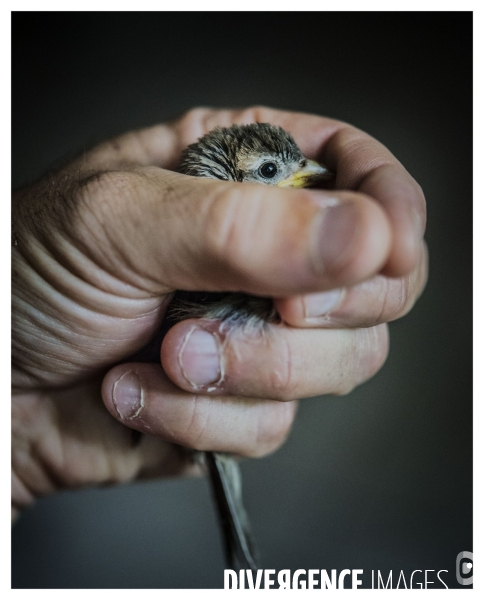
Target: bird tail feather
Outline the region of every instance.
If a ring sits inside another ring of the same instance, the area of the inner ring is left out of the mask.
[[[228,563],[233,569],[242,568],[257,570],[256,562],[258,557],[255,541],[242,500],[242,479],[238,464],[234,458],[229,455],[223,453],[205,452],[205,458],[216,503],[220,522],[224,537],[225,549]]]

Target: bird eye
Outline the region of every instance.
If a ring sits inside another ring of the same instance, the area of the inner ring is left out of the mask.
[[[277,167],[275,163],[271,162],[265,162],[259,169],[259,174],[263,177],[269,179],[273,178],[277,173]]]

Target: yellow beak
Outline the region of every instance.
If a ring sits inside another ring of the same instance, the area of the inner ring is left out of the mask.
[[[291,176],[278,183],[276,187],[304,188],[315,184],[321,181],[330,179],[333,175],[327,168],[312,160],[307,160],[305,166],[291,175]]]

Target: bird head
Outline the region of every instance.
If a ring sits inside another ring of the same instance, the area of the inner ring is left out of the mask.
[[[257,123],[246,125],[234,125],[228,128],[217,128],[202,137],[184,151],[179,171],[188,175],[241,182],[253,182],[282,187],[302,188],[310,186],[331,178],[332,174],[326,167],[304,157],[291,135],[281,128],[267,123]]]

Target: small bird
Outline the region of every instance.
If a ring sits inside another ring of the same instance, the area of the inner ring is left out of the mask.
[[[304,157],[291,135],[281,128],[267,123],[256,123],[247,125],[234,125],[229,128],[217,128],[202,137],[184,151],[178,171],[185,174],[200,177],[239,182],[250,182],[286,188],[300,188],[313,186],[331,178],[332,174],[326,167]],[[227,332],[239,328],[262,329],[268,322],[277,321],[277,315],[271,299],[240,293],[210,293],[178,292],[172,306],[173,313],[177,314],[180,320],[186,318],[198,318],[213,319],[222,321]]]
[[[178,171],[187,175],[237,182],[249,182],[286,188],[300,188],[313,186],[334,176],[326,167],[304,157],[291,135],[280,127],[267,123],[255,123],[246,125],[234,125],[228,128],[216,128],[185,149]],[[217,452],[203,452],[203,458],[208,469],[223,531],[227,559],[231,568],[243,568],[256,569],[257,552],[247,516],[242,501],[241,473],[236,461],[231,455]],[[189,318],[201,318],[221,321],[226,335],[242,330],[262,331],[269,323],[279,320],[272,299],[239,293],[177,291],[169,309],[169,320],[176,322]]]

